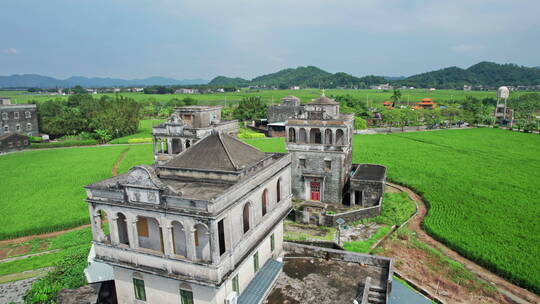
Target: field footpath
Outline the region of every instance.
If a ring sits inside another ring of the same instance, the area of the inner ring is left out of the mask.
[[[0,240],[0,245],[11,244],[21,243],[33,240],[33,239],[37,238],[41,239],[54,237],[65,233],[70,231],[77,230],[89,227],[92,225],[90,224],[86,224],[77,227],[61,230],[47,233],[43,234],[38,234],[21,237],[17,238],[2,240]]]
[[[443,252],[447,257],[464,265],[465,268],[484,280],[495,286],[497,290],[517,303],[523,304],[532,303],[540,303],[540,297],[537,295],[527,290],[513,284],[495,274],[472,261],[462,256],[458,253],[432,237],[423,230],[421,224],[428,211],[427,207],[421,196],[417,194],[409,188],[389,182],[385,182],[389,186],[395,188],[407,193],[410,198],[417,204],[417,212],[410,218],[408,228],[417,233],[417,239],[433,248]],[[420,286],[422,284],[415,283]]]

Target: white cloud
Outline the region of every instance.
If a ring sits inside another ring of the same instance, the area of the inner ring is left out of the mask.
[[[4,50],[3,48],[3,53],[12,55],[16,55],[20,54],[20,51],[14,48],[5,48]]]

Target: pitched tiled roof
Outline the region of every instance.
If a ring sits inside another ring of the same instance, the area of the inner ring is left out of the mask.
[[[333,99],[331,99],[325,96],[322,96],[318,98],[312,100],[309,104],[324,105],[335,105],[339,104]]]
[[[166,167],[192,169],[214,170],[225,171],[239,171],[249,165],[257,162],[266,157],[266,154],[257,149],[234,138],[224,134],[214,133],[202,139],[194,145],[169,161],[162,166]]]

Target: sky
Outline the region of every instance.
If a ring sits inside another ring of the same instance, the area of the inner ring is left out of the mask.
[[[467,67],[481,61],[489,61],[540,67],[540,0],[400,0],[190,0],[0,0],[0,75],[21,74],[38,74],[61,78],[73,76],[132,78],[160,76],[182,79],[210,79],[219,75],[249,79],[285,68],[313,65],[333,73],[344,72],[357,76],[371,75],[406,76],[451,66]]]

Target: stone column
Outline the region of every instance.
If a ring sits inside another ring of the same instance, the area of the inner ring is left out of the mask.
[[[153,149],[154,155],[157,155],[157,139],[154,135],[153,137]]]
[[[164,153],[164,143],[162,139],[160,139],[161,153]]]
[[[97,223],[96,218],[95,212],[93,204],[89,204],[89,210],[91,217],[91,224],[92,230],[93,240],[98,241],[100,241],[99,235],[98,230],[99,232],[99,227]]]
[[[162,233],[164,254],[165,256],[169,257],[173,255],[172,244],[172,235],[171,231],[172,227],[169,222],[166,224],[162,224],[160,225]]]
[[[127,220],[128,222],[128,236],[130,247],[130,248],[135,249],[139,247],[138,233],[137,228],[137,221],[138,221],[137,217],[129,216]]]
[[[192,227],[190,228],[186,227],[186,250],[187,258],[190,260],[195,261],[196,259],[195,239],[195,235],[194,235],[196,230]]]
[[[209,236],[210,247],[212,264],[216,265],[220,262],[220,258],[219,237],[217,221],[212,221],[210,225]]]
[[[172,140],[171,138],[167,138],[167,152],[168,154],[172,154]]]
[[[350,192],[351,190],[350,195],[350,206],[354,206],[355,204],[355,190],[351,189]]]
[[[109,223],[109,227],[111,242],[111,244],[116,245],[120,244],[119,243],[119,236],[118,231],[117,220],[118,218],[116,214],[112,215],[109,215],[108,219]]]

